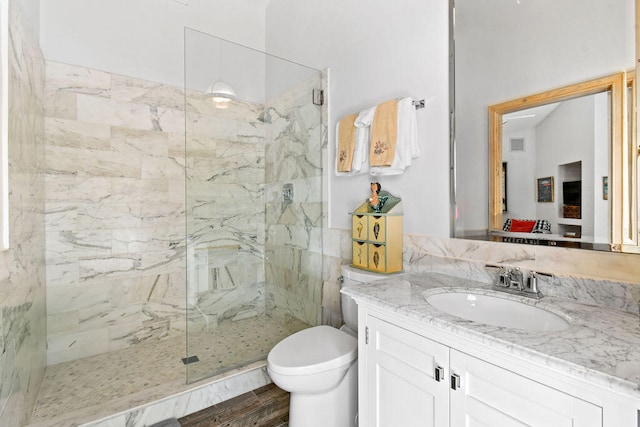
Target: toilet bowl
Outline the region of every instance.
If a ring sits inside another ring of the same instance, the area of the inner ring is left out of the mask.
[[[318,427],[322,426],[351,427],[355,425],[354,421],[357,410],[357,394],[350,391],[357,390],[357,340],[351,335],[329,326],[323,325],[303,330],[284,339],[273,348],[267,357],[267,367],[269,375],[274,383],[284,390],[290,392],[289,419],[289,427]]]
[[[357,306],[354,300],[342,294],[341,302],[345,324],[340,330],[326,325],[312,327],[298,332],[284,339],[272,349],[267,358],[267,371],[273,382],[282,389],[290,393],[289,427],[357,427]],[[345,280],[343,286],[359,281],[370,281],[378,279],[384,276],[343,266],[342,273]]]

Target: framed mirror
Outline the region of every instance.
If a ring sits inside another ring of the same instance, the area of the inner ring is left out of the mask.
[[[617,74],[512,100],[489,107],[489,211],[489,236],[495,241],[590,249],[610,250],[617,221],[616,209],[610,207],[619,205],[622,186],[621,165],[624,148],[625,99],[626,73]],[[510,208],[506,201],[511,200]]]
[[[516,199],[499,200],[501,207],[495,207],[497,202],[490,194],[490,179],[514,191],[515,181],[501,180],[502,161],[497,169],[490,158],[488,108],[514,100],[586,83],[622,73],[633,76],[636,62],[635,0],[612,2],[605,0],[576,4],[571,0],[452,0],[454,55],[453,71],[455,118],[453,144],[455,157],[453,237],[469,239],[491,239],[490,230],[499,230],[505,223],[495,212],[504,210],[503,201],[510,212],[518,207]],[[600,245],[583,247],[590,249],[626,250],[625,241],[630,248],[637,239],[632,229],[637,226],[638,218],[633,209],[634,191],[631,186],[635,157],[609,151],[608,155],[617,158],[609,173],[580,184],[592,187],[582,188],[583,194],[597,194],[601,198],[606,183],[609,207],[617,204],[620,208],[607,214],[620,216],[609,222],[609,238]],[[538,181],[554,177],[554,199],[555,207],[556,211],[563,209],[558,198],[566,179],[558,181],[557,173],[540,173],[530,176],[529,187],[536,188]],[[636,142],[631,120],[625,114],[636,114],[625,105],[623,111],[630,127],[621,130],[626,152]],[[551,231],[557,234],[578,233],[577,228],[566,227]],[[518,170],[517,163],[507,162],[506,169],[509,176]],[[621,99],[634,102],[631,96],[624,94]],[[584,211],[580,215],[585,216],[597,214]],[[537,204],[537,195],[529,196]],[[615,176],[625,176],[616,182]]]

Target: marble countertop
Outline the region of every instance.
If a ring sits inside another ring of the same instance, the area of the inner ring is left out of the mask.
[[[470,288],[491,294],[493,285],[437,273],[409,273],[368,283],[345,285],[341,291],[359,302],[381,307],[412,319],[432,325],[452,333],[532,361],[640,399],[640,327],[638,314],[601,306],[582,304],[572,300],[546,296],[540,300],[531,300],[527,303],[561,314],[570,322],[569,328],[559,331],[538,331],[522,330],[486,325],[462,319],[440,311],[428,304],[424,298],[424,293],[437,288],[450,288],[454,291]]]

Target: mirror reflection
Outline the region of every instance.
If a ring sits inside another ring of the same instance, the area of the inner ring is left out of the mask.
[[[620,181],[619,173],[611,175],[612,153],[620,153],[623,140],[623,94],[625,81],[623,73],[522,98],[489,107],[490,127],[490,157],[489,170],[499,170],[497,181],[491,183],[490,232],[492,240],[508,242],[608,250],[611,242],[611,206],[609,194],[610,182],[615,189]]]
[[[600,138],[602,144],[595,146],[592,160],[580,161],[580,179],[567,178],[578,173],[576,162],[552,150],[539,151],[533,164],[505,149],[506,198],[495,207],[488,188],[491,178],[501,183],[502,159],[497,168],[489,168],[489,134],[488,106],[631,70],[635,67],[635,4],[633,0],[610,2],[605,0],[577,4],[572,0],[455,0],[455,156],[456,156],[454,237],[491,239],[490,230],[500,231],[507,219],[547,219],[555,225],[551,227],[551,235],[589,236],[589,240],[598,245],[580,247],[608,249],[616,239],[610,236],[624,233],[611,227],[620,227],[604,217],[612,217],[612,175],[619,174],[624,167],[616,162],[611,170],[604,170],[605,159],[613,154],[608,148],[606,152],[594,152],[612,144]],[[581,181],[580,218],[566,218],[562,197],[564,182]],[[553,202],[537,202],[538,179],[553,178]],[[590,128],[590,134],[602,133],[603,120],[594,118],[570,132],[576,137]],[[545,120],[547,127],[564,109],[564,102],[554,107]],[[515,110],[505,114],[509,126],[526,119],[512,119],[518,115],[530,114]],[[512,131],[507,126],[501,144],[519,144],[517,135],[505,136]],[[605,108],[607,95],[596,96],[592,108]],[[512,175],[523,168],[523,161],[532,174],[527,178]],[[608,183],[608,200],[603,200],[603,187]],[[517,191],[520,184],[527,190]]]

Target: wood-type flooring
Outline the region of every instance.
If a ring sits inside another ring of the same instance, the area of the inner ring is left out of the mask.
[[[180,427],[287,427],[289,412],[289,394],[273,384],[265,386],[202,410],[179,419]]]

